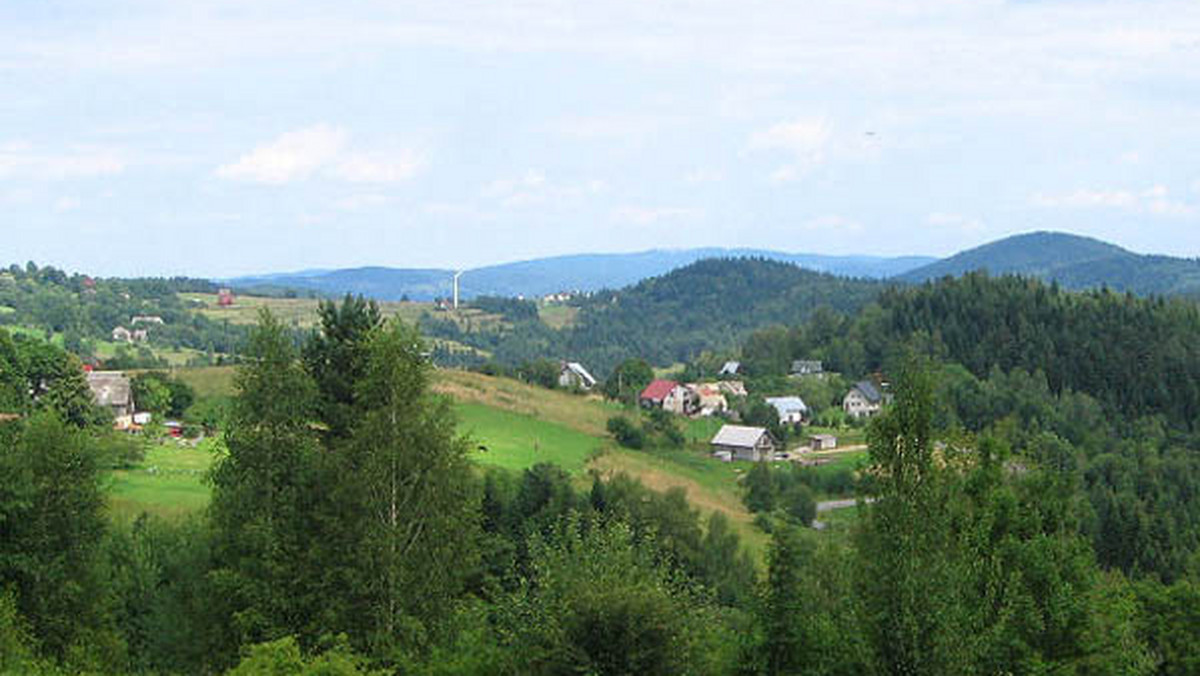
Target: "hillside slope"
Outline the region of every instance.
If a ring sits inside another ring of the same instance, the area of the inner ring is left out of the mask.
[[[1086,289],[1104,286],[1119,291],[1129,291],[1139,294],[1200,294],[1200,261],[1164,256],[1141,255],[1096,239],[1063,233],[1036,232],[1011,237],[968,250],[932,264],[899,275],[896,279],[907,282],[923,282],[948,276],[955,277],[974,271],[986,271],[993,275],[1018,274],[1056,282],[1069,289]]]

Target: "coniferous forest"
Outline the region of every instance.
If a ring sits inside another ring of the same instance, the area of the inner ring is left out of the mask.
[[[741,350],[749,370],[767,374],[791,358],[819,358],[845,374],[885,373],[896,401],[866,428],[870,458],[855,475],[859,517],[841,536],[774,520],[766,555],[756,559],[723,516],[702,517],[682,490],[654,491],[625,475],[594,475],[585,482],[545,463],[519,472],[476,467],[446,401],[430,391],[431,370],[419,332],[359,298],[321,305],[321,326],[297,347],[293,333],[266,312],[248,337],[220,457],[209,475],[212,503],[200,516],[171,520],[146,515],[126,523],[107,518],[105,472],[115,443],[104,415],[93,409],[77,359],[52,344],[0,332],[0,669],[3,673],[193,674],[679,674],[1190,674],[1200,668],[1200,439],[1194,430],[1197,311],[1183,301],[1145,300],[1104,292],[1077,294],[1021,279],[972,277],[887,292],[861,310],[817,310],[803,324],[754,333]],[[784,482],[765,463],[754,481]]]

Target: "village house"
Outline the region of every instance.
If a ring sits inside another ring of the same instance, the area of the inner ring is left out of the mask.
[[[114,426],[119,429],[129,429],[134,423],[135,404],[132,393],[132,387],[130,381],[122,372],[108,371],[93,371],[86,374],[86,380],[97,405],[107,408],[114,415]]]
[[[794,425],[802,423],[808,415],[808,408],[804,401],[799,397],[793,396],[786,396],[784,397],[769,397],[764,400],[767,404],[775,408],[779,416],[779,420],[780,424],[787,424]]]
[[[815,375],[821,375],[824,373],[823,362],[818,360],[794,360],[791,365],[789,375],[795,377],[799,377]]]
[[[765,428],[734,425],[724,425],[710,442],[714,455],[730,459],[754,461],[761,461],[771,459],[779,444]]]
[[[873,382],[864,380],[853,386],[843,401],[843,410],[853,418],[871,417],[880,412],[885,402],[885,396]]]
[[[703,383],[689,386],[697,397],[699,414],[703,416],[710,416],[723,413],[728,407],[726,399],[717,383]]]
[[[560,372],[558,380],[559,386],[565,388],[576,388],[587,391],[596,386],[597,382],[593,376],[579,363],[575,362],[567,362],[563,361],[560,366]]]
[[[218,306],[223,307],[228,307],[234,305],[234,295],[232,290],[228,288],[221,288],[218,292]]]
[[[662,408],[667,411],[679,415],[690,416],[700,411],[700,397],[693,387],[676,384],[663,400]]]
[[[131,325],[136,325],[142,323],[148,324],[163,325],[164,321],[160,316],[150,315],[141,315],[132,317],[131,321]]]
[[[718,376],[736,376],[740,374],[741,368],[741,363],[738,361],[726,361],[719,372]]]
[[[810,447],[813,451],[832,450],[836,449],[838,442],[837,436],[829,434],[813,434],[810,438]]]
[[[639,404],[645,408],[662,408],[664,401],[667,397],[678,385],[674,380],[654,379],[639,395]]]
[[[148,331],[141,329],[131,330],[121,326],[117,326],[112,330],[111,337],[113,342],[121,342],[130,343],[143,342],[148,339]]]
[[[748,394],[743,381],[737,380],[729,380],[727,381],[720,381],[718,385],[722,392],[728,397],[744,397]]]

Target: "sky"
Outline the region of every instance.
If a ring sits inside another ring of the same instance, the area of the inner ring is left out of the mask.
[[[1056,229],[1096,237],[1142,252],[1200,257],[1200,3],[1195,0],[641,0],[567,1],[48,0],[0,2],[0,264],[31,260],[89,274],[224,276],[361,265],[462,268],[558,254],[720,246],[831,254],[943,255],[1019,232]]]

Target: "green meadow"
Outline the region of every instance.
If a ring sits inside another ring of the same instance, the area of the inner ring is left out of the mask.
[[[200,510],[208,504],[210,492],[203,478],[221,450],[220,442],[209,440],[193,447],[169,441],[149,446],[144,461],[134,468],[113,471],[110,475],[109,500],[111,514],[118,519],[132,519],[143,513],[167,517],[178,517]]]
[[[475,403],[457,403],[454,408],[459,420],[459,431],[472,440],[472,457],[480,464],[500,467],[513,470],[522,470],[539,463],[555,464],[572,473],[582,473],[591,455],[605,446],[606,442],[598,438],[567,427],[531,416]]]

